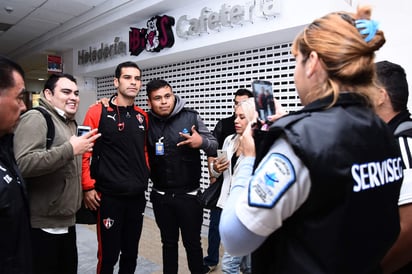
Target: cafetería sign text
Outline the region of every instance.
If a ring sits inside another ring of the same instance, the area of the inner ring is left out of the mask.
[[[231,27],[234,25],[240,25],[246,22],[252,23],[257,17],[266,18],[266,19],[279,14],[279,1],[271,0],[257,0],[255,1],[251,1],[244,5],[235,5],[231,6],[227,4],[222,5],[219,11],[214,11],[207,7],[202,8],[199,18],[188,18],[188,15],[184,15],[178,18],[176,29],[176,35],[180,38],[185,38],[185,39],[198,36],[202,34],[209,33],[209,30],[214,31],[220,31],[222,27]]]

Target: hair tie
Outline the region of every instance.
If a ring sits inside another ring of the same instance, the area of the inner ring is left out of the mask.
[[[364,19],[360,19],[355,21],[356,23],[356,27],[361,35],[368,35],[364,38],[365,42],[368,42],[372,40],[376,33],[377,32],[379,23],[377,21]]]

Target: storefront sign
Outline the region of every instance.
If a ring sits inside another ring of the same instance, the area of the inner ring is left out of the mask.
[[[82,50],[78,51],[78,65],[83,65],[91,63],[91,64],[100,62],[105,61],[109,58],[113,58],[114,56],[119,55],[127,54],[127,46],[126,42],[120,41],[120,37],[115,37],[113,44],[107,44],[101,43],[100,48],[92,47],[90,46],[88,50]]]
[[[206,6],[201,10],[199,18],[194,18],[188,19],[188,15],[183,15],[177,20],[176,33],[178,37],[188,39],[186,38],[198,36],[205,33],[209,33],[209,30],[218,31],[223,27],[232,27],[235,25],[240,25],[246,22],[253,22],[257,17],[266,18],[278,15],[279,13],[278,5],[279,1],[271,0],[256,0],[244,5],[236,5],[232,6],[225,4],[223,4],[218,12],[214,11]]]
[[[172,27],[175,23],[174,18],[166,15],[161,16],[155,16],[147,21],[147,28],[130,28],[129,35],[129,51],[131,55],[138,55],[145,49],[150,52],[158,52],[166,47],[172,47],[174,44],[174,37]]]
[[[48,63],[47,67],[48,73],[53,73],[57,72],[59,73],[63,72],[62,63],[62,57],[61,56],[49,55],[47,57],[47,63]]]

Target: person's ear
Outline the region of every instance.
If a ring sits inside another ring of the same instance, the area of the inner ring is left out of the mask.
[[[385,88],[381,87],[378,87],[377,89],[378,91],[376,97],[376,103],[379,107],[379,105],[383,105],[386,102],[390,102],[390,99],[388,94]]]
[[[306,76],[309,78],[314,74],[320,64],[319,62],[319,58],[318,54],[314,51],[312,51],[309,55],[305,66],[306,72]]]
[[[151,103],[151,101],[148,97],[147,101],[149,108],[152,108]]]
[[[119,86],[119,79],[115,77],[114,79],[114,83],[113,81],[115,87],[118,88]]]
[[[45,97],[47,101],[50,101],[52,96],[53,96],[53,94],[51,90],[49,89],[45,89],[43,92]]]

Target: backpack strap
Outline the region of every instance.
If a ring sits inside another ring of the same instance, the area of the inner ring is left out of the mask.
[[[95,142],[93,148],[93,149],[90,166],[90,177],[93,179],[97,180],[98,178],[98,170],[101,152],[102,144],[101,138],[98,138]],[[98,126],[98,132],[100,132],[100,129],[104,126],[102,126],[105,120],[104,118],[106,117],[108,112],[107,107],[105,107],[102,103],[101,106],[101,111]]]
[[[53,142],[55,135],[55,129],[54,124],[51,117],[47,110],[41,107],[36,107],[31,109],[35,110],[40,111],[44,117],[46,121],[47,127],[46,143],[46,147],[48,150],[51,146]]]

